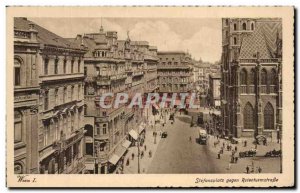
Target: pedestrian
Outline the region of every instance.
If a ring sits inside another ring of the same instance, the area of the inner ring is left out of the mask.
[[[146,145],[144,145],[144,149],[146,152],[147,148]]]
[[[218,159],[220,159],[220,151],[218,154]]]
[[[247,147],[247,141],[245,139],[244,143],[244,147]]]
[[[249,173],[249,169],[250,169],[248,165],[247,164],[246,171],[248,175]]]
[[[231,168],[231,163],[229,163],[228,166],[227,170],[230,170]]]
[[[134,153],[132,153],[132,161],[134,158]]]
[[[237,153],[237,146],[235,146],[235,150]]]
[[[262,171],[262,169],[259,165],[258,169],[258,173],[261,173]]]
[[[239,162],[238,161],[238,156],[236,156],[235,159],[235,163]]]
[[[189,140],[191,143],[192,141],[192,137],[190,135]]]

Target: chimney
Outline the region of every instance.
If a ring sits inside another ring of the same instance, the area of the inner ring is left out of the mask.
[[[29,25],[30,39],[30,41],[35,42],[37,42],[37,36],[38,32],[35,28],[35,24],[30,22]]]

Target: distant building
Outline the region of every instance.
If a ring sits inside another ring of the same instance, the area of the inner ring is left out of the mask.
[[[222,62],[222,87],[221,91],[222,103],[222,112],[224,131],[227,134],[231,134],[237,137],[246,137],[262,135],[273,138],[271,140],[277,140],[280,136],[282,124],[282,93],[281,86],[282,32],[282,21],[278,19],[223,18],[222,21],[222,43],[223,47]]]
[[[158,52],[159,61],[158,68],[157,73],[158,71],[159,92],[164,93],[177,93],[190,92],[193,88],[193,62],[190,55],[184,52],[179,51],[177,52],[167,51],[169,52]]]
[[[25,18],[15,18],[14,23],[14,69],[15,101],[14,105],[15,113],[15,173],[82,173],[85,167],[84,162],[84,139],[83,116],[84,107],[83,96],[83,82],[84,78],[83,69],[83,56],[86,51],[79,46],[75,45],[42,27],[33,23]]]
[[[209,77],[209,84],[208,95],[207,99],[210,106],[212,107],[219,108],[221,105],[220,94],[221,76],[220,74],[210,74]]]

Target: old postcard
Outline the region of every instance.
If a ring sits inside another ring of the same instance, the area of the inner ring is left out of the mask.
[[[294,44],[294,7],[7,7],[7,128],[7,187],[290,187],[294,186]]]

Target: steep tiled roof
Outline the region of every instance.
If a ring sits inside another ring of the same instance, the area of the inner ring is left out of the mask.
[[[245,58],[247,59],[256,58],[256,53],[259,52],[260,56],[260,58],[267,59],[274,58],[276,57],[277,45],[276,43],[278,38],[281,39],[282,30],[281,21],[279,20],[273,20],[269,19],[271,20],[257,20],[256,27],[254,31],[254,32],[249,35],[244,37],[242,41],[239,58]]]
[[[34,29],[37,30],[38,34],[37,35],[37,41],[40,43],[47,45],[55,46],[59,47],[75,49],[80,49],[80,46],[77,45],[70,42],[66,39],[61,37],[38,25],[33,22],[28,20],[25,18],[15,17],[14,20],[14,29],[19,30],[25,30],[25,31],[29,30],[29,24],[34,24]]]

